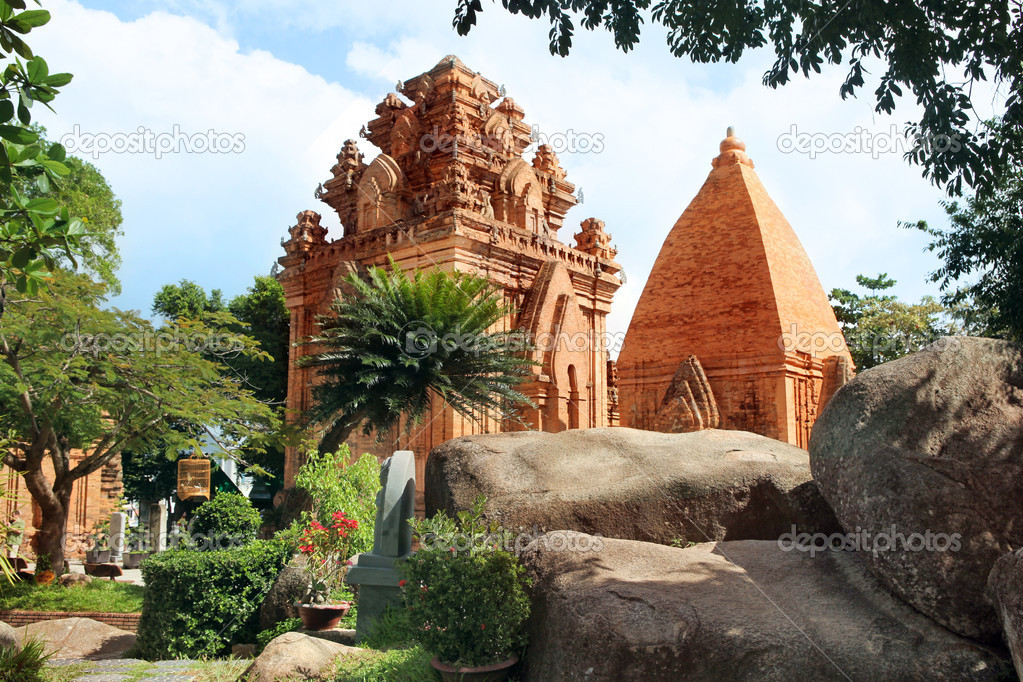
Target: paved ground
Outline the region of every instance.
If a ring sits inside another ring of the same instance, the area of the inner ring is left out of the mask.
[[[114,659],[99,661],[88,661],[84,659],[52,659],[48,665],[55,667],[84,664],[89,664],[78,677],[73,678],[75,682],[123,682],[130,679],[140,682],[189,682],[196,679],[196,670],[197,662],[188,660],[149,662],[137,659]],[[232,666],[238,662],[224,661],[203,664],[207,666]]]
[[[124,569],[122,577],[116,578],[117,581],[124,582],[131,582],[138,585],[144,585],[140,569]],[[80,574],[84,573],[84,564],[79,560],[72,559],[68,561],[70,572]],[[30,562],[28,570],[34,571],[36,566]]]

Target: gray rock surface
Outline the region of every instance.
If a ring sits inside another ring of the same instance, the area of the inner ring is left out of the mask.
[[[136,634],[91,619],[74,617],[37,622],[16,629],[19,641],[23,643],[29,637],[40,638],[46,642],[46,651],[57,658],[78,658],[94,660],[113,658],[121,658],[125,652],[135,645]]]
[[[342,645],[324,639],[316,638],[296,632],[288,632],[272,640],[244,673],[248,682],[274,682],[291,678],[304,679],[315,679],[327,666],[332,660],[339,656],[362,655],[366,650]]]
[[[846,531],[860,529],[874,536],[884,534],[896,547],[866,555],[872,570],[902,599],[957,633],[991,642],[1000,640],[1001,628],[993,607],[985,597],[987,578],[995,561],[1010,550],[1023,546],[1023,354],[1003,341],[950,336],[915,354],[865,371],[837,392],[825,407],[812,430],[810,450],[813,475]]]
[[[20,642],[17,630],[5,622],[0,622],[0,648],[8,649],[13,647],[20,650]]]
[[[301,568],[290,564],[283,569],[266,595],[260,607],[260,628],[264,630],[271,629],[275,624],[290,618],[297,618],[298,614],[294,604],[301,600],[308,583],[308,579]]]
[[[1003,629],[1005,640],[1010,649],[1017,674],[1023,679],[1023,549],[1002,556],[995,564],[988,579],[989,592]]]
[[[648,543],[609,539],[590,551],[567,551],[565,547],[593,546],[594,538],[573,533],[544,535],[522,555],[533,581],[535,611],[530,620],[527,681],[582,680],[589,682],[672,680],[791,682],[798,680],[991,680],[1012,678],[1011,662],[994,652],[951,633],[891,595],[854,552],[783,552],[776,542],[756,541],[706,543],[683,549]]]
[[[487,514],[509,528],[549,530],[566,529],[612,537],[664,543],[735,539],[776,539],[797,524],[801,530],[831,532],[838,530],[837,522],[811,479],[808,452],[794,446],[747,432],[715,430],[670,434],[624,428],[597,428],[556,433],[526,432],[461,437],[439,445],[431,452],[426,466],[425,503],[428,516],[439,509],[452,513],[469,508],[479,494],[488,496]]]

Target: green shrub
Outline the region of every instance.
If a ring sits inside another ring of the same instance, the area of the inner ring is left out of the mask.
[[[325,525],[331,525],[333,512],[343,511],[347,517],[359,521],[358,529],[352,532],[352,554],[370,551],[372,547],[376,514],[376,496],[380,488],[380,463],[374,455],[365,454],[354,462],[347,445],[343,445],[336,453],[308,453],[306,461],[297,473],[294,484],[309,495],[313,509],[313,514],[303,513],[302,527],[314,519]]]
[[[300,618],[291,618],[279,622],[272,628],[259,632],[256,637],[257,650],[257,654],[261,652],[270,641],[283,634],[297,630],[302,627],[302,622]]]
[[[235,493],[219,493],[196,509],[190,527],[193,545],[198,549],[223,549],[247,544],[255,539],[261,524],[261,516],[246,497]]]
[[[503,548],[510,545],[509,533],[483,520],[485,498],[479,497],[472,510],[459,512],[457,523],[441,512],[431,519],[413,521],[413,530],[420,543],[418,551],[401,563],[403,599],[416,639],[445,663],[466,666],[483,666],[503,661],[521,650],[526,642],[525,623],[530,611],[530,602],[526,590],[530,582],[516,556]]]
[[[15,648],[0,647],[0,682],[41,682],[45,681],[44,672],[47,663],[51,656],[45,652],[44,642],[35,638],[30,638],[23,643],[20,651]]]
[[[137,643],[139,655],[151,659],[214,656],[228,652],[232,643],[253,642],[258,631],[259,608],[266,594],[290,557],[293,549],[289,544],[276,540],[257,540],[246,546],[214,552],[198,552],[187,550],[169,550],[150,557],[141,567],[145,590]]]

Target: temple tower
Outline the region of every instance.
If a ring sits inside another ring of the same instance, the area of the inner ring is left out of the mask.
[[[330,241],[317,213],[303,210],[289,234],[279,276],[291,315],[291,341],[295,343],[315,332],[317,316],[327,312],[334,298],[345,295],[344,276],[371,265],[386,266],[390,255],[404,269],[437,267],[480,274],[499,285],[517,313],[505,321],[507,329],[524,328],[538,344],[535,374],[523,390],[537,405],[518,424],[489,419],[480,425],[464,419],[444,404],[437,404],[410,436],[388,433],[380,444],[358,432],[348,441],[353,452],[386,456],[401,448],[416,452],[418,486],[422,484],[426,456],[434,445],[464,434],[533,428],[549,431],[607,425],[609,410],[605,319],[620,283],[615,254],[601,220],[584,219],[573,247],[558,238],[568,210],[576,204],[573,187],[553,150],[545,145],[533,149],[523,110],[496,85],[449,55],[429,71],[401,83],[376,108],[377,117],[364,126],[360,136],[381,150],[368,164],[354,139],[344,142],[328,180],[317,189],[316,196],[338,214],[345,233]],[[293,347],[289,368],[288,409],[298,415],[311,407],[312,371],[295,365],[307,348]],[[284,484],[290,488],[300,462],[298,452],[288,451]]]
[[[707,180],[667,236],[637,306],[617,362],[621,425],[663,431],[712,427],[750,431],[807,448],[810,429],[826,399],[852,372],[852,362],[830,303],[797,236],[759,180],[744,144],[729,129]],[[687,407],[684,420],[677,417],[678,406]]]

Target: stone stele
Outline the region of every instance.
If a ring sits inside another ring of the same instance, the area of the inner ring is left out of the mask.
[[[408,521],[414,514],[415,490],[415,459],[412,451],[396,451],[381,467],[381,489],[377,496],[377,510],[373,551],[359,555],[347,575],[346,583],[359,586],[359,605],[356,629],[359,641],[363,638],[389,604],[400,602],[399,576],[395,567],[397,561],[411,554],[411,528]]]

